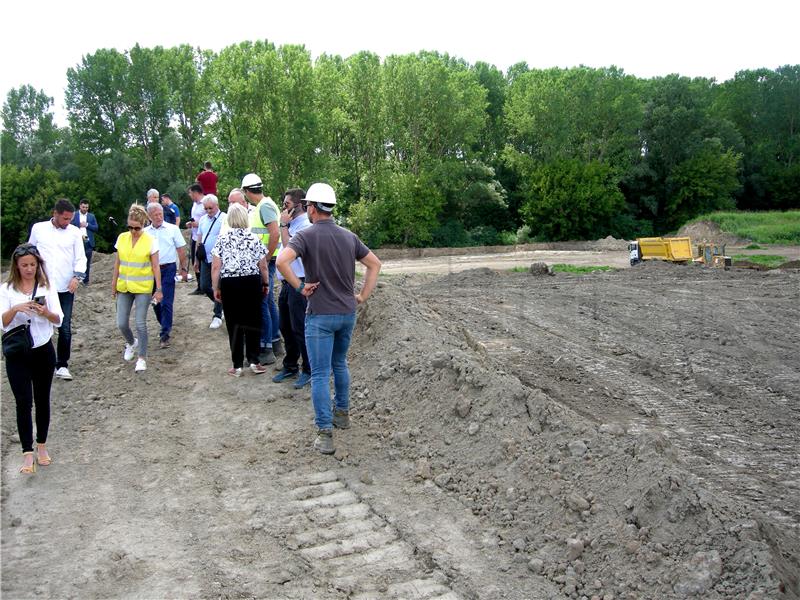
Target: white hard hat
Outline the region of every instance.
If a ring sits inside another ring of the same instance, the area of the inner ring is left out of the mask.
[[[334,189],[329,185],[325,183],[313,183],[307,191],[305,198],[306,202],[323,204],[331,206],[329,209],[321,208],[327,212],[332,210],[332,205],[336,205],[336,195]]]
[[[249,173],[242,178],[241,188],[253,188],[262,186],[262,181],[257,175],[253,173]]]

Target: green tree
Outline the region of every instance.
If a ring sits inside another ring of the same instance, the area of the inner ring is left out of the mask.
[[[76,140],[83,148],[97,155],[112,151],[124,151],[128,145],[128,127],[130,119],[125,97],[127,86],[129,64],[125,55],[114,49],[100,49],[93,54],[84,56],[80,65],[67,70],[67,86],[65,97],[69,122]]]
[[[59,139],[59,132],[54,123],[54,116],[51,111],[53,99],[40,90],[38,92],[32,85],[25,85],[9,91],[3,105],[2,114],[3,131],[2,136],[2,162],[23,166],[32,166],[36,163],[45,162],[57,146]]]
[[[586,162],[576,159],[555,160],[539,167],[527,178],[525,186],[527,200],[521,209],[525,222],[535,235],[550,241],[593,239],[610,235],[618,236],[628,232],[619,231],[626,224],[618,219],[625,211],[625,200],[618,187],[618,177],[609,166],[598,161]]]

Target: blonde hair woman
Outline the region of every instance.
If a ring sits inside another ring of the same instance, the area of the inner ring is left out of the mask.
[[[36,469],[33,452],[33,436],[32,407],[35,403],[36,421],[37,462],[44,467],[52,462],[45,446],[50,422],[50,392],[56,361],[55,353],[51,340],[54,325],[60,327],[63,317],[57,290],[51,286],[44,269],[44,262],[33,244],[22,244],[14,250],[11,261],[9,278],[0,288],[0,312],[2,316],[2,328],[4,332],[27,324],[33,342],[31,351],[16,355],[6,355],[5,360],[7,377],[16,402],[17,423],[23,454],[23,464],[19,472],[32,475]]]
[[[146,321],[148,307],[151,301],[160,302],[162,298],[158,248],[157,240],[143,231],[148,219],[145,209],[137,204],[130,206],[127,222],[128,232],[119,235],[115,244],[117,251],[112,278],[112,296],[116,298],[117,308],[117,325],[125,340],[124,360],[129,361],[138,353],[135,372],[145,371],[148,339]],[[135,321],[138,337],[134,337],[130,327],[130,313],[135,303]],[[155,294],[152,293],[155,281]]]
[[[231,351],[232,366],[228,371],[229,375],[236,377],[241,376],[244,359],[248,360],[252,373],[263,374],[267,369],[260,365],[258,359],[261,333],[261,303],[269,280],[266,262],[266,249],[257,236],[248,229],[249,221],[247,210],[239,204],[235,203],[229,206],[227,218],[228,229],[220,234],[211,252],[212,259],[211,274],[214,298],[222,303]]]

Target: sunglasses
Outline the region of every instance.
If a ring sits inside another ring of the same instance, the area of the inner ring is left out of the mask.
[[[130,231],[138,231],[142,230],[142,227],[140,226],[132,226],[128,225],[127,228]]]
[[[40,255],[36,246],[32,244],[22,244],[15,249],[13,253],[13,258],[17,258],[22,257],[27,255],[31,255],[39,258]]]

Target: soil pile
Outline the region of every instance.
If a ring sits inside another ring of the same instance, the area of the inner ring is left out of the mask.
[[[733,246],[747,246],[751,241],[723,231],[718,224],[712,221],[697,221],[683,226],[679,230],[676,235],[678,237],[690,237],[692,244],[705,243]]]
[[[442,303],[418,301],[394,286],[384,286],[359,318],[357,381],[370,381],[364,418],[381,426],[388,451],[416,465],[418,476],[455,495],[470,512],[486,518],[493,528],[493,543],[505,547],[515,560],[556,585],[565,597],[673,598],[697,595],[710,598],[758,598],[779,595],[797,561],[787,566],[763,532],[764,523],[743,503],[708,489],[698,477],[682,466],[680,454],[662,433],[626,430],[628,425],[612,419],[604,423],[584,417],[550,395],[546,376],[537,385],[538,373],[516,373],[493,358],[493,348],[477,340],[475,334],[439,310],[474,284],[490,289],[503,287],[503,276],[485,269],[452,275],[425,285]],[[588,389],[587,404],[608,391]],[[574,377],[565,363],[561,378]]]

